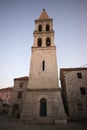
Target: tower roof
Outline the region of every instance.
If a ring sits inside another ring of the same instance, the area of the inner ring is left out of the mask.
[[[40,20],[45,19],[49,19],[49,17],[46,11],[44,10],[46,9],[43,9],[41,14],[39,18],[38,19]]]

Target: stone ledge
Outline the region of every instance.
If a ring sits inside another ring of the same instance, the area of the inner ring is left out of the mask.
[[[67,122],[67,120],[55,120],[55,124],[66,124]]]
[[[29,89],[28,87],[27,92],[56,92],[54,91],[58,92],[56,91],[61,91],[61,88],[48,89],[38,89],[40,88],[36,89]]]

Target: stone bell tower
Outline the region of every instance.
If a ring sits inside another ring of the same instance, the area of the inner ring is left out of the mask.
[[[30,68],[29,80],[26,93],[25,94],[25,99],[23,107],[21,116],[21,120],[22,120],[29,123],[52,123],[65,122],[66,120],[66,116],[65,114],[61,96],[61,89],[59,88],[58,81],[58,72],[56,54],[56,47],[54,43],[54,38],[53,21],[48,15],[45,10],[44,8],[40,16],[36,21],[35,19],[35,30],[33,34],[34,34],[34,43],[32,49],[31,59]]]

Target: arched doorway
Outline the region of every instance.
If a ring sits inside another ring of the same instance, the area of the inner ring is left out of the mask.
[[[47,103],[45,98],[42,98],[40,101],[40,116],[47,116]]]

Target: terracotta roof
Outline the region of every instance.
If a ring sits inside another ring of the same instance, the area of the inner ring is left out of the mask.
[[[28,80],[28,78],[30,77],[27,76],[23,77],[16,78],[13,80]]]
[[[38,19],[40,20],[45,19],[49,19],[49,17],[46,11],[45,10],[44,8],[39,18]]]

